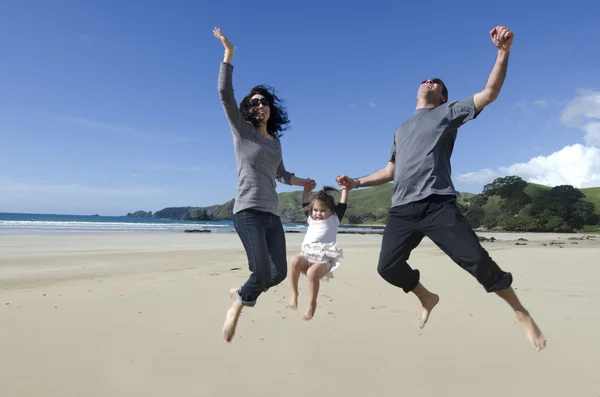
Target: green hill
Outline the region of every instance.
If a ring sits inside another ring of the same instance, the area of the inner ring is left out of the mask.
[[[458,203],[466,217],[474,228],[528,231],[564,231],[583,230],[593,231],[599,228],[600,208],[600,187],[576,189],[569,185],[551,187],[526,182],[515,176],[507,176],[496,180],[485,186],[481,194],[459,192]],[[388,210],[391,204],[393,184],[389,183],[380,186],[350,191],[347,215],[342,223],[380,225],[385,224]],[[126,214],[133,217],[147,217],[190,220],[232,220],[233,199],[223,204],[204,207],[169,207],[154,213],[141,211]],[[279,206],[282,219],[285,223],[305,223],[305,217],[301,209],[302,191],[279,193]],[[334,199],[340,200],[337,194]]]
[[[582,200],[590,203],[594,204],[595,208],[595,213],[600,216],[600,187],[594,187],[592,188],[584,188],[580,189],[585,196]]]
[[[600,187],[577,189],[570,185],[563,185],[551,187],[538,184],[528,183],[516,176],[507,176],[496,180],[485,186],[481,194],[475,195],[462,209],[472,227],[495,230],[545,232],[569,232],[578,231],[595,232],[600,231]]]
[[[595,213],[600,216],[600,187],[591,187],[589,188],[582,188],[578,189],[586,196],[580,200],[594,204],[595,208]],[[538,199],[546,193],[550,191],[551,187],[543,185],[531,183],[528,183],[527,187],[524,188],[524,192],[534,200]]]
[[[391,198],[394,184],[390,183],[379,186],[349,191],[349,204],[344,223],[381,225],[385,223],[388,209],[391,205]],[[184,220],[231,220],[234,199],[223,204],[204,207],[170,207],[154,212],[137,211],[126,215],[129,217],[147,217]],[[301,208],[302,190],[294,192],[287,192],[279,193],[279,205],[281,217],[284,222],[305,222],[305,217]],[[469,199],[475,195],[471,193],[459,193],[458,203],[468,205]],[[339,195],[334,194],[335,201],[339,201]]]

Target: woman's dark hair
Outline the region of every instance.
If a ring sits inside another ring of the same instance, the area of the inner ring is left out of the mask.
[[[328,192],[334,191],[340,193],[337,189],[328,186],[324,186],[322,190],[318,191],[310,200],[309,205],[302,209],[305,211],[311,213],[313,208],[313,204],[315,200],[323,202],[330,210],[335,215],[335,202],[333,197]]]
[[[275,91],[271,86],[260,85],[252,88],[250,92],[240,103],[240,112],[244,118],[246,120],[250,122],[256,127],[259,125],[251,110],[250,99],[257,94],[261,95],[269,102],[270,112],[270,116],[267,122],[266,128],[269,133],[278,138],[282,136],[282,131],[289,129],[288,125],[290,122],[286,109],[282,104],[283,101],[275,95]]]

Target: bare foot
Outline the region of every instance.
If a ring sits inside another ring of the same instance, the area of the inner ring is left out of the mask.
[[[422,307],[421,318],[419,326],[422,330],[427,322],[430,314],[433,308],[438,304],[439,300],[439,296],[436,294],[430,294],[421,301]]]
[[[237,290],[233,287],[229,292],[230,296],[232,299],[232,305],[227,312],[225,321],[222,330],[223,336],[226,342],[230,342],[235,334],[237,323],[243,306],[241,302],[238,301],[235,295]]]
[[[296,294],[292,294],[290,298],[290,301],[289,304],[285,307],[295,310],[297,309],[297,303],[298,295]]]
[[[309,304],[304,314],[303,318],[307,321],[312,319],[316,310],[316,303],[314,304]]]
[[[524,327],[526,335],[529,341],[532,345],[537,351],[541,351],[546,345],[546,340],[540,329],[538,327],[533,319],[529,314],[520,312],[516,315],[518,319]]]

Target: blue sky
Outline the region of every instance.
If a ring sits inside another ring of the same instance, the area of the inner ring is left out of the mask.
[[[22,212],[120,215],[137,210],[159,210],[168,206],[201,206],[221,203],[235,196],[236,176],[232,139],[217,93],[217,76],[224,49],[211,33],[215,25],[237,46],[234,64],[234,86],[238,102],[253,85],[264,83],[274,86],[286,103],[293,127],[281,139],[286,167],[300,177],[312,177],[320,185],[333,183],[336,175],[343,173],[361,177],[386,165],[395,127],[414,112],[417,85],[426,77],[441,77],[448,85],[451,100],[460,99],[483,89],[497,54],[488,33],[496,25],[506,25],[516,33],[507,78],[499,99],[459,132],[452,161],[456,189],[476,193],[494,177],[509,173],[550,185],[568,183],[579,187],[600,186],[600,49],[595,43],[600,31],[596,18],[600,9],[598,2],[571,2],[541,7],[522,1],[505,1],[500,3],[432,1],[403,5],[399,2],[292,2],[256,1],[199,2],[183,1],[23,1],[0,4],[0,88],[0,212]],[[299,188],[279,185],[279,191],[291,191]]]

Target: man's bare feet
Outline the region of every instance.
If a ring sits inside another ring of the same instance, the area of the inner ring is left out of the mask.
[[[422,306],[421,318],[419,328],[423,329],[427,322],[432,310],[438,303],[440,299],[438,295],[433,293],[429,291],[420,283],[419,282],[415,288],[412,291],[418,298]]]
[[[524,308],[512,287],[509,287],[495,292],[496,294],[506,301],[516,313],[517,318],[524,328],[527,337],[533,347],[538,351],[542,350],[546,345],[546,340],[542,333],[530,315],[528,310]]]
[[[297,306],[298,294],[292,294],[290,298],[290,301],[289,304],[285,307],[295,310],[297,309]]]
[[[419,328],[423,329],[428,320],[430,314],[434,307],[438,304],[439,300],[439,296],[436,294],[431,294],[425,298],[421,302],[422,306],[422,310],[421,315],[420,324]]]
[[[532,346],[538,351],[540,351],[545,348],[546,344],[546,340],[544,336],[539,328],[533,319],[529,314],[521,312],[517,312],[517,317],[519,321],[523,325],[527,337]]]
[[[316,310],[316,303],[312,304],[309,304],[304,314],[303,319],[307,321],[312,319]]]
[[[242,303],[236,298],[236,289],[232,288],[229,292],[230,296],[232,299],[232,305],[227,312],[225,321],[222,330],[223,336],[226,342],[230,342],[235,334],[237,323],[243,307]]]

